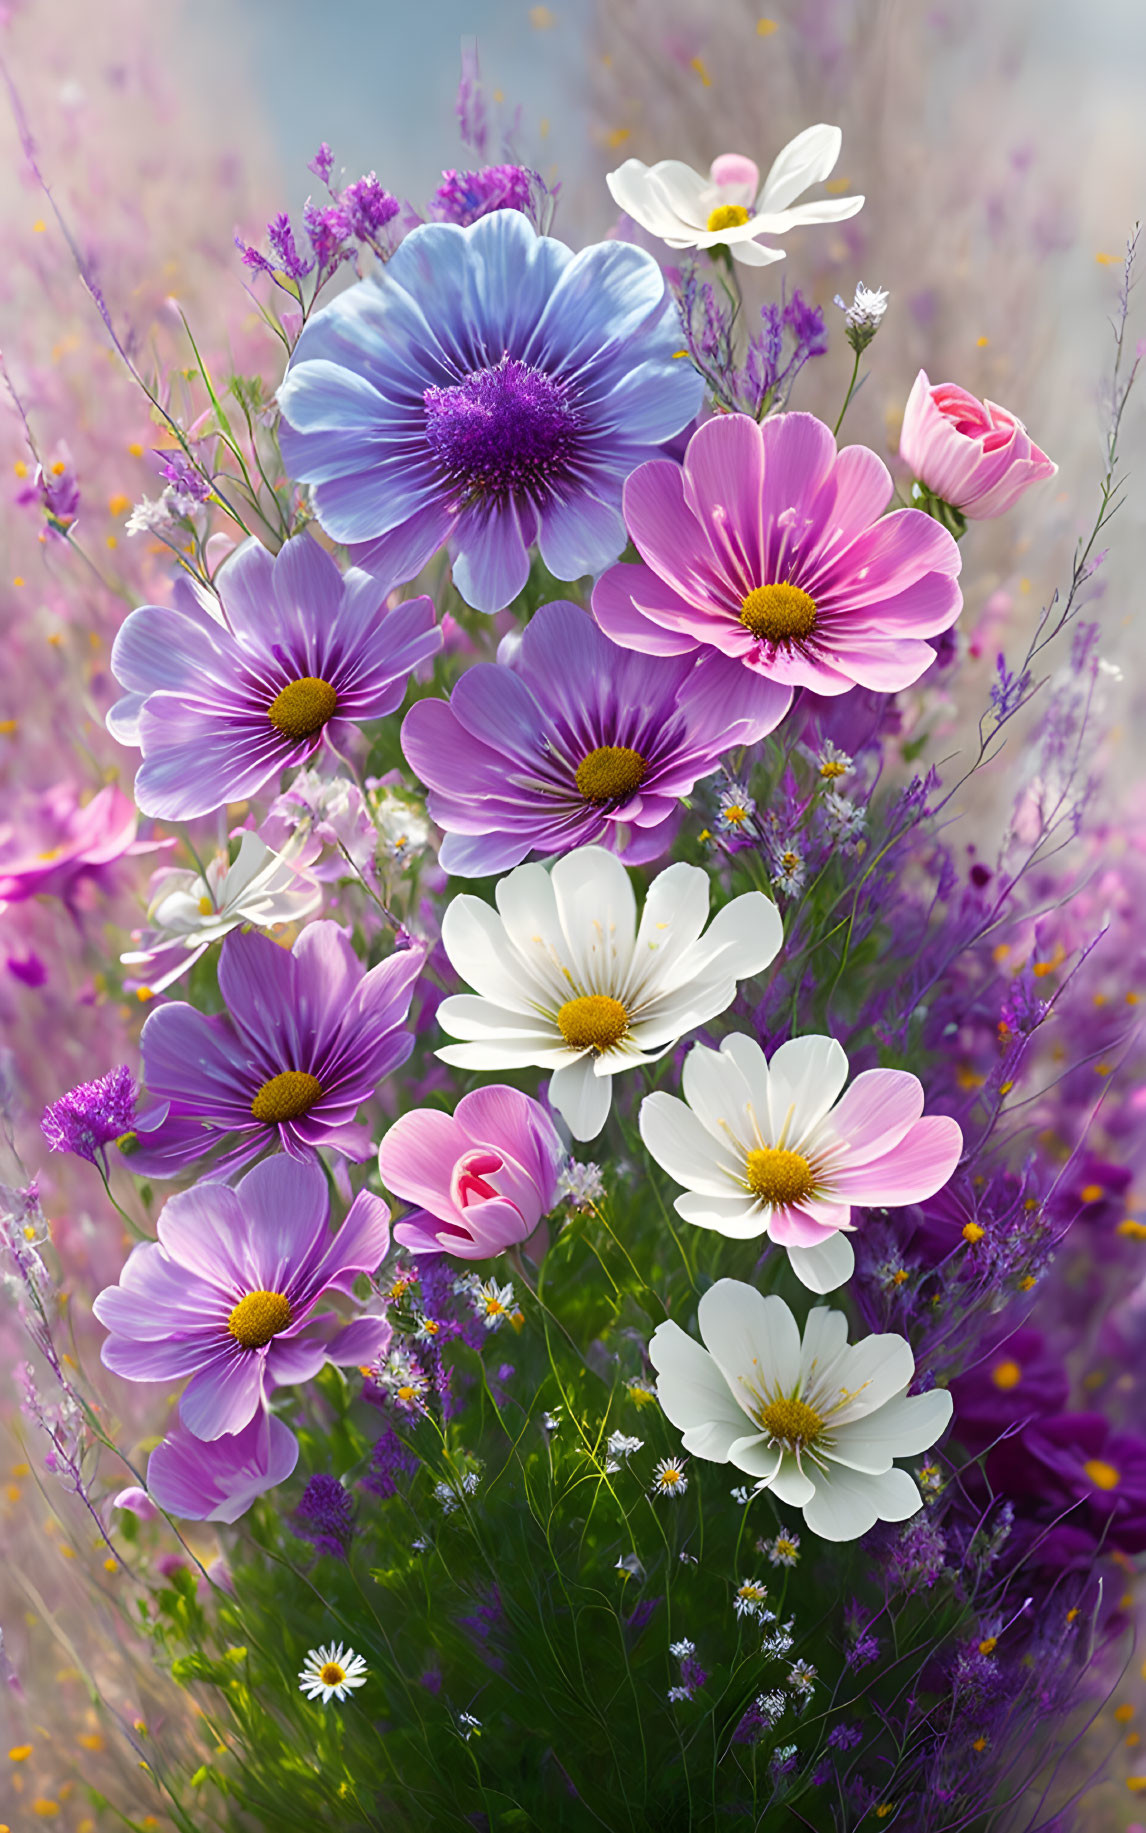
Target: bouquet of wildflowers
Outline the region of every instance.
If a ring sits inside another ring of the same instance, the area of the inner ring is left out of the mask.
[[[150,886],[100,971],[141,1013],[137,1063],[99,1059],[43,1113],[44,1147],[87,1160],[118,1272],[60,1307],[60,1267],[33,1181],[4,1192],[8,1288],[33,1345],[23,1379],[30,1452],[64,1480],[121,1591],[122,1628],[197,1712],[177,1737],[119,1718],[139,1765],[118,1824],[188,1829],[753,1828],[1059,1829],[1077,1826],[1128,1654],[1128,1574],[1146,1545],[1146,1438],[1133,1429],[1143,1332],[1132,1075],[1143,845],[1096,800],[1112,670],[1087,607],[1117,489],[1117,432],[1135,372],[1124,346],[1133,245],[1120,298],[1100,498],[1061,592],[1008,636],[982,709],[961,703],[963,549],[1056,471],[1014,412],[921,371],[905,404],[894,465],[846,437],[849,406],[895,326],[896,297],[857,276],[834,306],[759,274],[865,204],[830,187],[841,133],[813,124],[759,169],[749,156],[622,163],[609,176],[617,233],[575,252],[553,233],[557,189],[517,161],[490,165],[485,105],[471,66],[459,102],[476,167],[450,173],[420,214],[320,149],[301,225],[280,214],[235,260],[265,336],[246,371],[217,371],[195,326],[178,390],[125,341],[77,244],[80,275],[152,413],[162,484],[127,520],[160,560],[152,597],[123,608],[100,706],[135,788],[51,799],[2,839],[0,897],[83,903],[113,862],[147,849]],[[51,541],[83,554],[81,484],[68,460],[39,457],[30,415],[27,495]],[[800,406],[807,372],[838,341],[851,372],[832,422]]]

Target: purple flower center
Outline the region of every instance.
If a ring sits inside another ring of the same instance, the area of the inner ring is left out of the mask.
[[[548,486],[567,471],[578,438],[578,418],[563,383],[506,354],[496,366],[472,372],[452,386],[427,388],[424,393],[427,440],[449,482],[470,500],[544,494]]]

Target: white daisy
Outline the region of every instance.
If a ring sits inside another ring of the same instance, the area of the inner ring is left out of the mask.
[[[664,1412],[683,1432],[684,1450],[709,1461],[735,1464],[786,1505],[802,1508],[807,1527],[824,1540],[845,1541],[859,1538],[878,1520],[901,1521],[918,1512],[923,1502],[915,1482],[893,1459],[929,1450],[950,1422],[953,1402],[945,1389],[908,1397],[915,1362],[909,1344],[899,1335],[877,1333],[849,1347],[845,1314],[819,1306],[811,1311],[802,1336],[785,1301],[736,1280],[721,1279],[702,1295],[699,1306],[700,1345],[670,1320],[657,1328],[649,1352],[658,1371],[657,1392]]]
[[[791,208],[793,201],[811,185],[826,179],[836,165],[842,145],[841,129],[820,123],[802,132],[778,154],[761,189],[756,163],[742,155],[724,155],[714,161],[707,179],[679,160],[664,160],[650,167],[635,158],[626,161],[605,179],[615,203],[641,226],[673,248],[712,248],[724,245],[742,263],[761,266],[783,259],[786,251],[757,242],[760,235],[776,236],[796,227],[835,222],[850,218],[863,207],[864,196],[829,198]]]
[[[637,1437],[615,1430],[606,1441],[608,1451],[612,1457],[627,1457],[642,1449],[644,1441]]]
[[[508,1316],[512,1315],[516,1307],[513,1283],[500,1284],[492,1278],[484,1282],[478,1281],[470,1293],[471,1304],[488,1331],[496,1331]]]
[[[684,1220],[738,1240],[766,1235],[787,1250],[794,1272],[808,1288],[821,1294],[844,1284],[855,1267],[850,1240],[852,1206],[895,1206],[922,1200],[940,1189],[953,1173],[963,1144],[959,1126],[947,1116],[922,1117],[925,1093],[917,1078],[903,1071],[877,1068],[860,1073],[842,1096],[849,1059],[838,1042],[825,1036],[800,1036],[780,1046],[768,1061],[757,1042],[739,1033],[725,1038],[718,1050],[694,1045],[681,1072],[684,1101],[659,1091],[645,1098],[640,1111],[639,1130],[650,1155],[687,1191],[674,1202]]]
[[[477,994],[447,997],[437,1010],[444,1031],[464,1041],[437,1051],[442,1060],[464,1069],[499,1070],[534,1066],[550,1070],[549,1099],[579,1141],[599,1133],[610,1111],[612,1075],[659,1058],[689,1031],[728,1008],[739,982],[769,966],[782,942],[781,920],[772,902],[759,892],[743,894],[724,906],[703,931],[709,912],[709,877],[702,869],[678,862],[659,874],[650,887],[638,927],[636,902],[627,870],[611,852],[590,845],[563,855],[550,871],[538,864],[519,865],[496,885],[497,910],[468,893],[454,898],[445,912],[441,939],[451,963]]]
[[[688,1489],[688,1479],[685,1473],[686,1458],[669,1458],[658,1460],[653,1473],[652,1491],[655,1496],[675,1498],[683,1495]]]
[[[349,1691],[365,1684],[368,1672],[366,1661],[349,1648],[334,1644],[309,1650],[304,1667],[299,1674],[299,1690],[313,1700],[320,1697],[325,1705],[333,1697],[341,1701]]]
[[[188,971],[213,943],[244,923],[264,928],[300,920],[316,911],[322,902],[322,888],[296,871],[290,852],[275,853],[251,831],[244,832],[236,859],[231,863],[225,850],[215,855],[203,874],[194,870],[170,869],[156,874],[153,896],[147,912],[148,927],[138,935],[139,948],[120,956],[123,964],[134,967],[159,966],[160,972],[147,975],[150,991],[159,993]]]

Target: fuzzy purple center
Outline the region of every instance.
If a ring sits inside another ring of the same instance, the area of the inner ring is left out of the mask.
[[[577,441],[578,421],[564,384],[527,364],[505,354],[496,366],[472,372],[455,385],[429,388],[424,393],[427,439],[446,477],[468,500],[543,495],[549,485],[566,471]]]

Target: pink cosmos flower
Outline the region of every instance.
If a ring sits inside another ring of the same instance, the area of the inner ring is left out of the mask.
[[[923,1115],[924,1090],[914,1075],[889,1068],[863,1071],[846,1090],[848,1059],[839,1042],[824,1036],[799,1036],[780,1046],[768,1061],[756,1041],[736,1033],[724,1039],[718,1051],[696,1044],[685,1061],[682,1076],[683,1101],[660,1091],[645,1098],[639,1120],[641,1136],[651,1155],[686,1191],[674,1204],[683,1219],[737,1240],[765,1235],[786,1249],[795,1274],[814,1292],[827,1292],[845,1283],[855,1267],[850,1241],[852,1205],[896,1207],[929,1198],[951,1178],[962,1149],[962,1132],[953,1118]]]
[[[110,1333],[100,1352],[106,1367],[132,1381],[189,1380],[179,1407],[184,1426],[200,1440],[241,1433],[259,1411],[273,1388],[313,1379],[326,1360],[345,1365],[369,1364],[387,1348],[391,1329],[383,1317],[366,1315],[345,1324],[332,1312],[316,1313],[319,1300],[328,1290],[351,1294],[357,1275],[376,1271],[389,1246],[389,1209],[379,1197],[360,1191],[336,1235],[329,1233],[327,1182],[320,1167],[279,1154],[256,1165],[235,1188],[207,1181],[169,1199],[157,1222],[158,1241],[137,1244],[121,1271],[119,1283],[100,1292],[92,1309]]]
[[[395,1239],[416,1253],[448,1253],[467,1261],[491,1257],[529,1238],[554,1204],[564,1148],[552,1122],[542,1105],[508,1086],[496,1085],[476,1090],[460,1100],[453,1116],[434,1110],[421,1110],[400,1116],[386,1135],[378,1152],[381,1177],[390,1190],[422,1207],[394,1228]]]
[[[284,1422],[262,1408],[240,1432],[204,1443],[179,1423],[150,1454],[147,1471],[148,1496],[143,1497],[153,1515],[157,1506],[177,1518],[233,1523],[248,1510],[259,1496],[289,1478],[297,1462],[300,1445]]]
[[[989,401],[982,401],[955,384],[930,384],[926,371],[920,370],[905,407],[899,454],[927,490],[971,520],[992,519],[1007,513],[1031,485],[1055,475],[1058,468],[1035,444],[1020,421],[1007,410]]]
[[[106,785],[89,801],[81,804],[75,786],[62,782],[38,796],[26,825],[0,824],[0,908],[39,895],[57,895],[70,905],[82,879],[103,880],[110,865],[128,855],[154,850],[155,843],[136,841],[137,815],[134,804],[114,785]]]
[[[613,566],[593,591],[593,611],[606,634],[622,646],[667,656],[712,647],[756,672],[763,698],[805,687],[823,695],[839,695],[856,686],[891,692],[914,683],[935,658],[926,640],[953,625],[961,609],[959,550],[952,536],[932,518],[911,508],[884,515],[893,483],[880,458],[861,445],[837,450],[832,431],[808,413],[786,413],[758,425],[749,415],[721,415],[707,422],[689,440],[682,467],[659,459],[638,467],[625,484],[623,513],[644,564]]]

